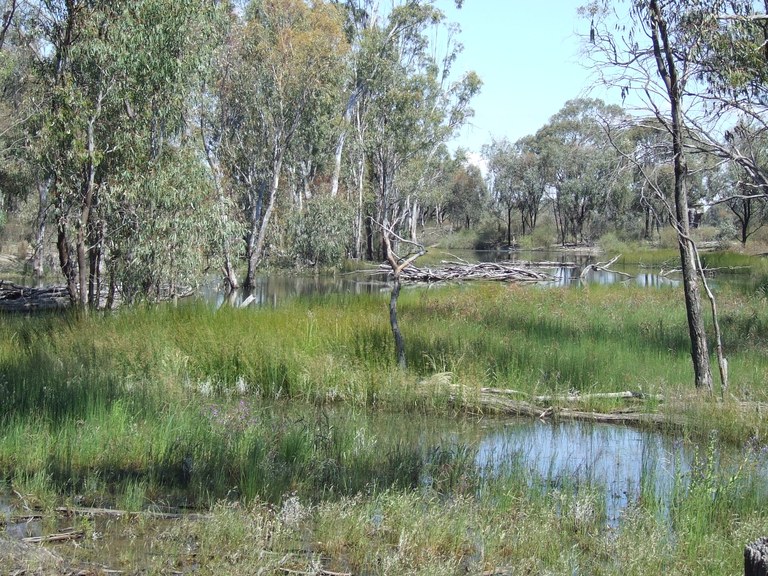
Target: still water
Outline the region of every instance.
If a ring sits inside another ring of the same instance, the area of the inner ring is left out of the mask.
[[[673,287],[679,285],[678,279],[634,266],[617,268],[613,271],[591,269],[582,276],[585,267],[597,261],[594,257],[560,252],[527,252],[456,250],[442,258],[443,261],[475,263],[480,262],[497,262],[531,268],[550,277],[539,285],[546,287],[573,287],[588,284],[630,284],[651,288]],[[304,296],[320,296],[330,294],[368,294],[388,291],[387,273],[376,269],[356,272],[331,274],[327,273],[304,275],[274,274],[261,274],[256,277],[254,290],[246,294],[242,290],[226,296],[219,278],[213,278],[201,287],[199,294],[202,299],[218,307],[226,302],[238,307],[250,296],[249,305],[274,307],[287,300]],[[439,268],[442,262],[438,261],[422,267]]]
[[[660,500],[668,498],[676,478],[681,479],[690,469],[696,448],[656,431],[644,431],[629,427],[595,423],[569,422],[515,421],[506,425],[503,429],[491,432],[483,438],[478,447],[477,464],[494,473],[503,473],[505,467],[512,463],[528,471],[532,478],[543,481],[555,488],[562,484],[583,486],[604,491],[607,518],[610,523],[617,522],[623,509],[640,498],[643,483],[650,483],[650,487]]]
[[[642,431],[631,427],[577,422],[548,422],[530,419],[485,419],[477,420],[425,417],[408,417],[396,414],[352,413],[342,409],[333,409],[327,414],[329,426],[351,426],[356,438],[365,439],[378,450],[386,450],[389,442],[403,442],[416,447],[424,460],[419,481],[422,490],[433,491],[435,484],[429,474],[439,474],[447,453],[462,461],[458,468],[480,477],[478,497],[494,481],[511,477],[552,494],[592,495],[589,501],[600,504],[599,499],[604,498],[605,522],[610,526],[621,525],[623,511],[642,499],[653,498],[661,514],[667,514],[676,487],[684,487],[704,458],[713,457],[717,470],[727,475],[738,469],[747,456],[752,463],[751,474],[758,473],[764,482],[768,459],[763,453],[745,455],[721,445],[696,446],[656,431]],[[55,546],[65,558],[71,555],[109,565],[110,570],[137,569],[152,555],[152,539],[174,521],[166,518],[144,518],[140,521],[106,515],[97,515],[88,520],[88,534],[74,552],[70,544]],[[72,525],[73,519],[62,516],[55,520],[29,515],[16,496],[0,485],[0,525],[4,525],[6,538],[18,539],[64,531]],[[440,491],[440,497],[449,500],[454,496],[450,491]],[[374,475],[368,483],[379,486]]]

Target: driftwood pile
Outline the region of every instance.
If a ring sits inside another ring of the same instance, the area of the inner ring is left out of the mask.
[[[551,276],[527,267],[514,266],[496,262],[485,262],[474,264],[463,262],[453,262],[443,261],[441,268],[419,268],[412,265],[403,269],[400,274],[401,282],[430,283],[448,281],[485,280],[515,282],[538,282],[552,280]],[[382,265],[382,270],[389,271],[390,265]]]
[[[11,312],[22,312],[36,310],[62,309],[69,305],[69,297],[66,287],[57,286],[37,288],[18,285],[9,281],[0,280],[0,311]]]
[[[18,285],[12,282],[0,280],[0,312],[8,312],[19,313],[49,310],[60,310],[70,307],[69,295],[66,286],[33,287]],[[154,297],[156,302],[171,301],[190,297],[196,294],[196,289],[189,287],[173,289],[168,286],[163,286]],[[119,291],[110,298],[106,291],[101,291],[98,308],[107,307],[114,308],[122,305],[123,301]]]

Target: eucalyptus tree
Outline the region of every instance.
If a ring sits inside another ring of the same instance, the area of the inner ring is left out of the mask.
[[[748,239],[768,223],[768,196],[756,192],[753,180],[747,171],[737,164],[731,163],[724,165],[709,184],[715,190],[712,195],[713,203],[723,203],[731,213],[739,239],[742,245],[746,245]]]
[[[617,144],[617,151],[628,159],[630,166],[633,211],[639,215],[642,238],[649,240],[659,236],[661,229],[667,224],[673,199],[674,179],[672,168],[672,155],[671,144],[663,127],[653,118],[635,119],[628,128],[622,147]]]
[[[588,49],[603,81],[620,89],[622,96],[631,95],[639,100],[639,107],[654,116],[669,137],[674,178],[674,202],[669,215],[677,231],[695,382],[695,387],[712,392],[712,380],[706,331],[701,306],[699,257],[689,228],[689,212],[690,174],[685,136],[690,133],[689,126],[696,126],[695,115],[706,112],[706,108],[696,94],[696,81],[702,71],[694,65],[700,52],[700,43],[684,31],[689,8],[701,3],[660,0],[633,0],[619,19],[621,23],[618,27],[613,19],[616,13],[607,2],[593,2],[583,10],[592,20]],[[720,361],[721,375],[726,386],[725,362]],[[624,4],[616,3],[613,9],[624,9]],[[718,345],[718,356],[722,359],[721,349]]]
[[[7,36],[16,15],[17,9],[19,6],[19,0],[3,0],[0,4],[0,12],[2,12],[2,16],[0,18],[0,51],[4,47]]]
[[[411,171],[410,189],[419,189],[434,177],[429,171],[436,166],[431,160],[459,126],[471,115],[470,101],[482,85],[476,74],[469,72],[457,81],[450,81],[448,74],[457,46],[450,45],[447,56],[440,60],[435,57],[428,33],[443,22],[444,15],[429,2],[408,2],[391,10],[384,25],[370,30],[369,40],[376,48],[375,53],[379,61],[367,95],[367,122],[365,148],[371,167],[370,179],[375,197],[374,213],[369,216],[383,225],[382,230],[388,230],[391,222],[411,220],[415,217],[412,199],[407,193],[401,177],[409,163],[418,163],[427,170],[414,179]],[[402,218],[408,206],[409,218]]]
[[[5,223],[6,214],[14,209],[18,203],[26,198],[30,190],[36,183],[38,174],[28,154],[28,140],[26,136],[30,119],[35,107],[35,87],[33,69],[34,63],[33,54],[24,31],[28,15],[26,10],[15,0],[6,0],[0,3],[0,231]]]
[[[206,220],[197,195],[206,188],[187,177],[197,161],[187,151],[186,122],[190,94],[197,83],[195,77],[208,46],[207,22],[216,6],[204,0],[168,0],[112,1],[42,0],[38,6],[36,27],[41,36],[38,56],[45,89],[45,111],[38,120],[39,154],[41,164],[51,180],[50,192],[56,229],[59,261],[73,304],[97,306],[100,300],[101,270],[108,269],[114,287],[147,294],[186,269],[198,247],[191,241],[170,242],[166,235],[148,233],[148,218],[155,224],[164,219],[178,231]],[[144,180],[158,174],[155,184],[143,187]],[[158,193],[145,193],[159,184]]]
[[[578,99],[569,101],[535,136],[541,143],[550,170],[548,182],[553,191],[553,205],[560,243],[565,244],[568,239],[578,243],[594,237],[591,228],[598,215],[603,219],[609,214],[612,204],[623,191],[623,160],[616,152],[608,137],[610,127],[623,122],[624,112],[621,107],[607,104],[597,99]]]
[[[245,249],[247,264],[244,288],[252,288],[256,270],[264,256],[273,215],[276,208],[286,161],[292,153],[297,166],[310,159],[301,155],[301,147],[305,155],[319,124],[313,124],[327,109],[329,98],[337,93],[342,61],[347,49],[341,15],[336,6],[326,2],[319,2],[309,5],[301,0],[253,0],[246,7],[244,20],[232,36],[234,56],[227,71],[230,90],[223,94],[225,101],[221,128],[226,145],[222,148],[226,153],[224,168],[232,185],[239,189],[247,226]]]
[[[495,140],[482,151],[488,163],[488,179],[493,200],[499,210],[504,213],[506,224],[506,237],[508,246],[512,244],[512,216],[514,209],[519,212],[522,235],[534,232],[547,189],[550,170],[549,164],[550,156],[546,154],[541,142],[534,136],[527,136],[512,144],[507,139]]]
[[[482,218],[488,203],[488,195],[486,185],[480,170],[477,166],[461,161],[453,172],[452,183],[446,205],[446,210],[450,218],[459,228],[464,227],[468,229]]]
[[[703,111],[685,112],[685,121],[696,130],[692,133],[696,147],[739,166],[745,177],[741,180],[740,195],[768,196],[768,169],[764,147],[768,126],[768,5],[764,1],[750,0],[688,0],[680,6],[681,17],[673,23],[676,27],[676,33],[688,43],[696,47],[687,63],[697,82],[690,96],[701,100]]]

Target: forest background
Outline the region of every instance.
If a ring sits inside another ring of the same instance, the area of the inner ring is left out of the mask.
[[[110,308],[117,300],[136,301],[184,291],[214,270],[230,289],[253,286],[255,271],[267,265],[332,268],[347,259],[380,261],[387,257],[383,231],[391,230],[399,238],[467,247],[527,247],[599,245],[614,252],[629,243],[678,246],[682,220],[689,220],[699,241],[762,248],[761,229],[765,222],[765,17],[753,2],[589,2],[579,9],[585,64],[596,85],[617,89],[626,107],[587,97],[570,100],[533,134],[512,141],[496,136],[483,146],[481,163],[455,145],[457,132],[470,121],[483,80],[474,72],[453,69],[462,49],[460,31],[432,1],[412,0],[385,6],[374,0],[305,3],[299,0],[90,2],[6,0],[3,4],[0,79],[2,83],[0,195],[2,222],[12,222],[10,237],[24,239],[14,250],[38,278],[50,272],[64,278],[73,305]],[[671,101],[653,49],[654,22],[662,22],[675,47],[683,119],[674,126]],[[687,154],[684,174],[676,173],[675,129]],[[687,206],[676,212],[678,176],[684,176]]]

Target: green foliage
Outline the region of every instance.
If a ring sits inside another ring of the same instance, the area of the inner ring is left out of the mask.
[[[486,187],[479,168],[473,165],[461,166],[455,175],[453,181],[447,201],[446,210],[449,216],[458,228],[464,227],[469,228],[480,221],[488,203],[488,196]]]
[[[218,222],[207,220],[206,215],[213,212],[211,184],[197,158],[188,152],[171,150],[149,164],[142,174],[128,173],[103,194],[104,221],[114,232],[105,240],[108,251],[107,270],[111,281],[120,286],[124,298],[129,301],[141,298],[155,298],[181,292],[196,284],[203,266],[203,258],[212,248]]]
[[[319,267],[336,266],[344,259],[351,244],[350,232],[354,215],[353,206],[341,199],[318,194],[306,202],[303,210],[294,214],[291,224],[291,251],[300,263]]]
[[[606,130],[613,130],[624,121],[624,111],[620,107],[606,104],[600,100],[590,99],[578,99],[567,102],[559,112],[552,117],[536,136],[547,156],[547,182],[555,191],[553,207],[560,243],[589,241],[603,232],[604,226],[623,211],[627,187],[624,181],[624,171],[620,169],[623,161],[614,148],[615,144],[608,138]]]
[[[45,105],[38,109],[36,150],[43,173],[50,179],[59,253],[63,255],[62,267],[73,299],[96,307],[104,262],[113,282],[125,282],[125,295],[130,299],[156,292],[158,285],[184,281],[177,277],[181,268],[189,263],[190,235],[196,236],[208,216],[201,198],[205,193],[199,155],[188,143],[186,118],[202,67],[216,37],[208,32],[217,9],[199,0],[143,0],[139,2],[95,2],[84,6],[49,4],[43,5],[41,37],[51,45],[43,54],[40,82],[46,88]],[[173,252],[162,261],[157,258],[159,243],[166,243],[165,252]],[[87,295],[85,281],[95,284]],[[198,273],[199,265],[185,272]],[[178,266],[167,263],[176,257]]]
[[[598,243],[603,253],[609,255],[622,254],[626,252],[628,247],[626,243],[623,241],[614,233],[609,232],[601,236]]]

